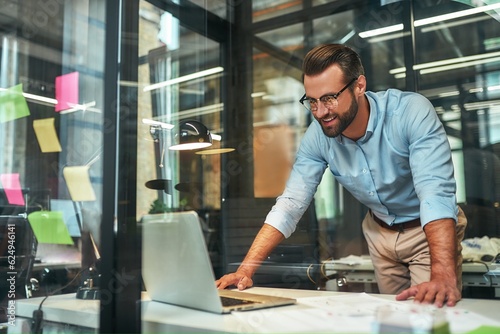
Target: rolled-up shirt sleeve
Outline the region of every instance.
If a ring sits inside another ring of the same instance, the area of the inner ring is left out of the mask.
[[[457,220],[458,209],[456,202],[456,185],[450,147],[445,131],[431,103],[424,97],[416,96],[411,108],[418,108],[418,112],[409,112],[405,114],[412,118],[406,121],[402,130],[406,132],[406,137],[409,141],[410,163],[416,193],[420,200],[420,218],[423,225],[435,220],[447,218]]]
[[[289,178],[284,191],[277,199],[275,204],[267,215],[265,222],[277,229],[287,238],[294,232],[299,221],[311,202],[327,166],[326,161],[322,158],[322,154],[319,148],[321,139],[310,127],[306,132],[302,140]]]

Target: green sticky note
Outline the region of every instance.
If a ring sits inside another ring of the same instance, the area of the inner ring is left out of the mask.
[[[500,327],[495,326],[483,325],[471,331],[467,332],[469,334],[487,334],[500,333]]]
[[[25,98],[23,95],[22,84],[20,84],[7,89],[0,90],[0,123],[4,123],[10,121],[20,118],[25,117],[31,115]]]
[[[28,216],[28,220],[39,243],[58,244],[73,244],[73,242],[63,218],[63,211],[37,211],[29,214]]]

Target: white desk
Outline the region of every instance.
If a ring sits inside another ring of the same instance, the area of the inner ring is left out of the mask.
[[[349,256],[345,258],[334,260],[329,260],[322,262],[324,273],[328,276],[338,273],[342,274],[346,279],[348,283],[365,283],[365,291],[371,291],[369,284],[376,284],[372,262],[368,256]],[[500,297],[500,264],[466,263],[462,264],[462,282],[464,287],[468,286],[479,287],[491,287],[495,289],[495,297]]]
[[[339,327],[339,321],[329,321],[324,317],[319,317],[324,310],[311,304],[309,297],[315,297],[326,298],[338,308],[346,308],[359,298],[373,298],[378,301],[394,303],[394,296],[358,294],[326,291],[261,288],[256,287],[245,291],[263,294],[271,294],[296,298],[298,305],[286,306],[265,310],[242,312],[237,314],[221,315],[204,312],[151,301],[144,298],[142,309],[142,333],[190,332],[199,332],[203,331],[243,333],[293,331],[287,326],[291,326],[296,322],[295,330],[301,332],[345,332],[345,328]],[[85,332],[97,332],[99,320],[99,302],[91,300],[76,300],[74,294],[49,297],[43,304],[44,317],[46,324],[54,326],[59,325],[59,330],[65,333],[71,332],[72,326],[84,327]],[[457,319],[471,319],[465,327],[459,324],[454,327],[452,333],[460,333],[467,332],[459,328],[471,328],[482,325],[495,325],[500,329],[500,321],[497,320],[500,301],[492,300],[464,299],[454,308],[448,308],[446,312],[460,313]],[[19,324],[17,328],[9,327],[9,333],[22,333],[22,322],[28,323],[34,311],[38,306],[42,298],[34,298],[26,300],[18,300],[16,304],[16,320]],[[353,326],[359,325],[360,318],[353,317],[349,320]],[[368,304],[364,302],[357,306],[366,310]],[[412,305],[412,301],[398,302],[402,305]],[[284,324],[282,319],[288,319]]]

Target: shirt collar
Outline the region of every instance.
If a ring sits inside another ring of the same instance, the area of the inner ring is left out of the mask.
[[[358,141],[362,143],[363,143],[370,139],[375,129],[377,124],[376,123],[378,118],[377,115],[378,111],[377,110],[374,106],[374,102],[372,98],[366,94],[365,95],[367,98],[370,110],[370,113],[366,131],[364,136],[359,139]]]

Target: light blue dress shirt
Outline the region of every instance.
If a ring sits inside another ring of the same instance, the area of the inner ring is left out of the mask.
[[[366,92],[370,107],[370,115],[365,135],[357,141],[353,141],[341,135],[335,138],[325,136],[319,123],[315,120],[311,123],[303,137],[286,187],[267,216],[266,223],[275,227],[287,237],[291,235],[301,217],[311,202],[326,168],[330,169],[337,181],[362,203],[372,210],[375,214],[389,225],[401,223],[420,217],[422,226],[433,220],[448,218],[457,219],[458,209],[456,202],[456,186],[450,148],[446,134],[432,104],[421,94],[390,89],[382,92]]]

